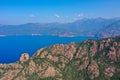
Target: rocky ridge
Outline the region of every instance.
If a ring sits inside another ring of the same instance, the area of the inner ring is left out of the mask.
[[[22,54],[19,61],[14,63],[8,64],[0,64],[0,80],[119,80],[120,78],[120,36],[113,38],[107,38],[99,40],[87,40],[80,43],[75,43],[73,42],[68,45],[62,44],[57,44],[49,47],[43,48],[39,50],[30,58],[28,54],[26,53]]]

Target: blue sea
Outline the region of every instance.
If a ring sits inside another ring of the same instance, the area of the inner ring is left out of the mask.
[[[5,37],[0,37],[0,63],[10,63],[18,61],[22,53],[29,53],[30,57],[31,56],[39,49],[43,47],[52,46],[50,45],[59,44],[67,44],[71,42],[80,42],[87,39],[95,39],[97,38],[89,37],[66,37],[50,36],[3,36]]]

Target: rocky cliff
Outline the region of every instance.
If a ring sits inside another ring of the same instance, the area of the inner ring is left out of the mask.
[[[19,61],[15,63],[7,64],[0,64],[0,80],[120,80],[120,37],[117,37],[113,38],[107,38],[99,40],[87,40],[80,43],[75,43],[73,42],[67,45],[63,44],[57,44],[49,47],[43,48],[39,50],[30,58],[28,54],[26,53],[22,54]]]

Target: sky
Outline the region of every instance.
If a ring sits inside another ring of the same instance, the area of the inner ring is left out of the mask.
[[[62,23],[71,22],[79,19],[88,18],[95,18],[99,17],[108,18],[120,17],[120,0],[0,0],[0,24],[16,24],[33,23],[41,23],[58,22]]]

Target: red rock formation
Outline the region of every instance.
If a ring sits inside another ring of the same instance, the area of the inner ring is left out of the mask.
[[[109,44],[111,40],[112,39],[107,38],[109,39],[105,40],[105,47],[109,46]]]
[[[99,49],[100,51],[104,49],[104,43],[100,42],[100,46]]]
[[[120,48],[117,49],[117,55],[116,53],[117,56],[117,60],[120,61]]]
[[[106,76],[111,78],[114,74],[115,72],[115,68],[113,67],[109,67],[107,68],[106,68],[104,73]]]
[[[97,51],[97,42],[96,41],[92,41],[92,47],[90,47],[90,55],[93,56],[94,56]]]
[[[113,46],[117,46],[117,42],[113,42]]]
[[[40,54],[44,49],[45,48],[42,48],[36,52],[37,53],[32,56],[39,56]]]
[[[107,55],[109,58],[110,59],[114,61],[116,61],[117,60],[116,55],[116,49],[114,47],[110,47],[109,53]]]
[[[55,62],[57,62],[58,61],[58,57],[52,56],[53,55],[48,55],[47,58]]]
[[[99,68],[96,62],[94,61],[92,61],[90,65],[88,67],[89,74],[91,75],[91,79],[92,79],[99,76]]]
[[[120,42],[118,42],[118,47],[120,47]]]
[[[20,62],[22,63],[30,59],[29,54],[27,53],[23,53],[25,54],[22,54],[20,58]]]
[[[67,58],[71,60],[73,58],[73,54],[76,52],[75,43],[71,43],[70,45],[59,44],[55,45],[51,48],[52,53],[57,54],[61,54],[67,57],[69,57]]]

